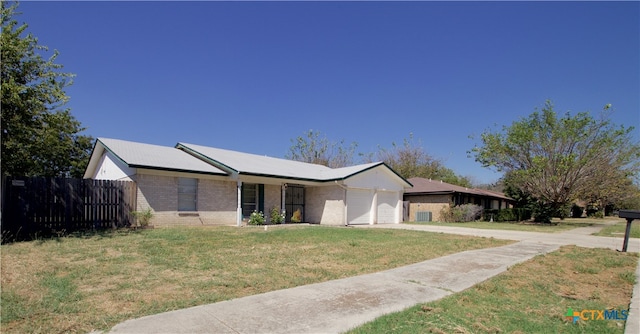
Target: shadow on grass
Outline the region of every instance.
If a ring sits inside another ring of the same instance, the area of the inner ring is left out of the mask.
[[[1,244],[10,244],[14,243],[35,241],[41,243],[53,241],[54,242],[59,242],[65,238],[94,239],[96,238],[101,239],[109,239],[115,237],[124,236],[132,234],[138,234],[142,232],[142,230],[128,227],[112,229],[89,230],[77,231],[68,233],[65,231],[54,231],[47,233],[36,233],[29,235],[15,235],[3,232],[1,238]]]

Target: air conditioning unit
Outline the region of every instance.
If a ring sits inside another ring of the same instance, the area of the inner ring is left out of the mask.
[[[418,211],[420,212],[416,212],[416,221],[419,222],[431,222],[432,220],[432,212],[428,211]]]

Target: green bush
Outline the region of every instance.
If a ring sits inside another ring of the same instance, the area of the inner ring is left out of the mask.
[[[537,202],[532,205],[532,214],[535,222],[546,224],[551,224],[552,218],[556,215],[558,210],[551,207],[541,202]]]
[[[589,206],[588,204],[586,211],[587,217],[594,218],[604,218],[605,214],[605,211],[606,207],[601,208],[595,205],[591,204]]]
[[[284,214],[280,212],[279,208],[275,207],[273,207],[270,211],[270,222],[273,224],[280,224],[284,222],[285,218]]]
[[[517,221],[523,221],[531,219],[531,210],[524,208],[507,208],[503,209],[490,209],[484,210],[483,220],[490,221],[492,217],[494,222]]]
[[[467,222],[474,221],[481,217],[483,210],[481,206],[470,204],[464,204],[464,205],[444,207],[440,213],[441,219],[445,222]]]
[[[599,219],[604,218],[604,212],[601,210],[597,210],[599,211],[595,211],[590,214],[589,217],[593,218],[597,218]]]
[[[565,204],[558,208],[558,209],[554,216],[559,218],[562,220],[564,220],[566,218],[571,216],[572,212],[572,208],[569,204]]]
[[[132,212],[132,214],[136,219],[137,223],[142,227],[147,227],[153,217],[153,212],[150,207],[145,210],[141,211],[136,211]]]
[[[249,218],[248,223],[250,225],[262,225],[265,223],[265,219],[264,214],[260,211],[261,212],[255,211],[253,211]]]

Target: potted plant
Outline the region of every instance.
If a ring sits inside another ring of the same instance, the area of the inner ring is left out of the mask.
[[[292,214],[291,220],[292,221],[290,222],[297,223],[301,222],[302,218],[302,214],[300,209],[298,209]]]

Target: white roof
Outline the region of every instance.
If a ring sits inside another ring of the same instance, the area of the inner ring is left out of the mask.
[[[143,168],[167,170],[213,174],[228,175],[225,172],[187,153],[171,147],[147,144],[108,138],[98,138],[96,145],[96,149],[100,146],[109,151],[131,168]],[[101,151],[97,159],[102,155]]]
[[[303,180],[320,181],[330,181],[343,179],[373,167],[383,164],[379,162],[333,169],[323,165],[314,164],[278,158],[240,152],[185,143],[178,143],[177,148],[186,150],[193,154],[200,155],[222,169],[227,169],[231,172],[261,176],[269,176]]]
[[[238,174],[321,182],[342,180],[357,174],[379,166],[383,166],[392,170],[382,162],[377,162],[333,169],[326,166],[290,160],[185,143],[179,143],[174,147],[161,146],[107,138],[98,138],[85,173],[85,177],[91,177],[98,166],[99,161],[106,149],[131,168],[140,168],[219,175],[227,175]],[[403,178],[396,174],[405,183],[410,184]]]
[[[380,165],[383,165],[383,162],[375,162],[373,163],[363,164],[346,167],[331,169],[323,174],[323,178],[331,180],[339,179],[343,179],[356,174]]]

